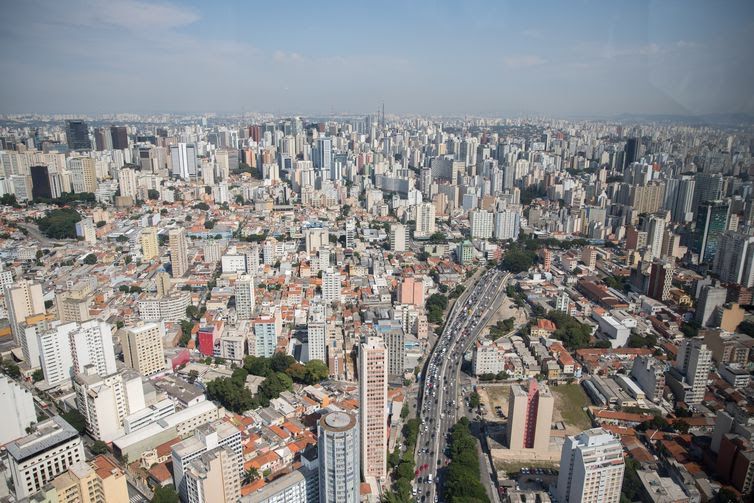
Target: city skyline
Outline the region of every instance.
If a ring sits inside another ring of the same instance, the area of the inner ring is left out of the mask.
[[[196,2],[146,2],[127,0],[103,3],[78,0],[61,5],[44,1],[25,2],[8,8],[0,24],[0,38],[10,50],[0,57],[7,74],[0,113],[77,113],[217,111],[223,113],[251,111],[313,114],[370,113],[385,101],[390,113],[408,114],[608,116],[626,114],[754,113],[754,100],[749,83],[754,75],[752,5],[746,2],[732,2],[725,9],[699,2],[580,3],[563,6],[549,2],[535,7],[485,2],[387,5],[378,10],[344,4],[310,5],[294,2],[284,6],[260,5],[251,9],[231,1],[211,8]]]

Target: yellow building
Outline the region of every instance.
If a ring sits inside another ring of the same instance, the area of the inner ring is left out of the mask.
[[[57,502],[62,503],[128,503],[129,499],[125,475],[120,468],[105,456],[99,455],[89,463],[81,462],[71,465],[67,471],[54,479],[51,483],[57,494]]]
[[[156,229],[153,227],[148,227],[141,232],[140,239],[143,259],[147,261],[159,257],[159,246]]]

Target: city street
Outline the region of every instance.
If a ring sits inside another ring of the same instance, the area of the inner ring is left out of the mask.
[[[434,348],[424,375],[421,413],[420,417],[421,427],[417,443],[416,462],[418,473],[416,483],[416,498],[420,501],[438,501],[437,488],[442,479],[444,466],[450,462],[446,455],[447,433],[462,414],[463,399],[458,381],[464,354],[475,341],[504,298],[504,290],[510,274],[494,269],[486,272],[472,289],[465,291],[452,308],[442,334]],[[492,481],[487,480],[488,492],[494,497],[496,489],[490,486]],[[470,385],[464,391],[471,392]]]

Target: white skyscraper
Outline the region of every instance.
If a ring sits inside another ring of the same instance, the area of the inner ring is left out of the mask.
[[[314,360],[320,360],[327,363],[326,350],[326,334],[327,330],[326,317],[326,306],[320,303],[312,303],[309,309],[307,323],[307,327],[308,341],[307,346],[308,352],[307,357],[307,361]]]
[[[250,275],[242,275],[236,280],[235,287],[236,312],[239,319],[244,320],[252,319],[254,311],[255,305],[254,278]]]
[[[393,223],[390,227],[390,232],[389,237],[391,250],[395,252],[402,252],[406,251],[407,231],[407,227],[401,224]]]
[[[277,347],[277,341],[282,329],[279,314],[272,316],[262,317],[254,321],[253,329],[254,333],[253,351],[250,344],[250,351],[255,356],[271,357],[274,354]]]
[[[346,248],[352,249],[355,247],[356,229],[356,220],[353,218],[348,218],[345,223],[345,228]]]
[[[711,369],[711,360],[712,354],[710,350],[704,342],[703,338],[684,339],[681,343],[677,357],[675,367],[685,378],[686,383],[691,386],[690,393],[687,391],[683,399],[689,403],[699,403],[703,400],[706,389],[709,373]],[[672,379],[669,382],[672,388],[673,382]]]
[[[505,209],[495,214],[495,224],[494,235],[495,239],[502,240],[512,239],[517,241],[520,228],[520,214],[518,211],[511,209]]]
[[[3,420],[3,426],[0,430],[0,445],[3,445],[11,441],[26,435],[26,429],[33,423],[37,423],[37,418],[31,392],[21,386],[7,376],[0,374],[0,410],[2,410]]]
[[[92,365],[100,375],[109,375],[115,373],[116,367],[111,328],[109,324],[98,320],[90,320],[80,324],[70,333],[69,337],[73,368],[73,373],[80,373],[88,365]]]
[[[129,168],[123,168],[118,171],[118,178],[120,195],[126,197],[131,197],[135,200],[137,193],[137,187],[135,171]]]
[[[332,268],[328,268],[323,271],[322,280],[322,296],[325,302],[339,302],[341,299],[341,280],[340,273],[336,270]]]
[[[359,485],[360,481],[359,466],[359,431],[355,417],[347,412],[338,411],[328,413],[322,416],[318,424],[319,491],[319,501],[323,503],[358,503],[360,499]]]
[[[433,203],[423,203],[416,206],[416,224],[415,237],[428,237],[435,232],[435,207]]]
[[[71,348],[70,335],[78,329],[78,324],[74,322],[60,325],[53,329],[38,334],[38,343],[41,366],[44,374],[45,380],[50,386],[63,385],[70,382],[72,377],[73,359]]]
[[[195,146],[191,144],[181,143],[170,146],[171,165],[172,167],[172,175],[184,179],[188,179],[192,176],[196,175],[197,171],[197,156]]]
[[[476,209],[469,212],[470,225],[471,229],[471,239],[492,239],[494,226],[493,225],[493,213],[485,210]]]
[[[620,441],[601,428],[594,428],[572,437],[567,437],[561,451],[560,468],[557,486],[557,498],[559,503],[619,503],[625,465]]]

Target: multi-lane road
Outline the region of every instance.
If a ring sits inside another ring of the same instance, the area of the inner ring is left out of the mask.
[[[479,278],[474,287],[465,291],[452,308],[443,331],[431,353],[423,378],[422,396],[419,417],[421,423],[415,457],[418,474],[414,485],[414,498],[421,502],[436,502],[443,475],[443,468],[449,461],[446,454],[448,432],[461,416],[464,406],[459,384],[459,374],[464,355],[475,341],[480,333],[497,310],[505,297],[504,290],[510,274],[492,268]]]

